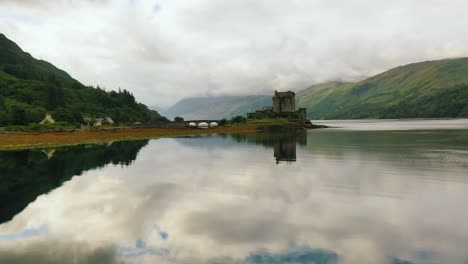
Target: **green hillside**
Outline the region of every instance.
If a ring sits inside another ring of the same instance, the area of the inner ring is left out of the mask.
[[[363,118],[419,118],[442,117],[468,117],[468,57],[459,59],[449,59],[437,61],[430,61],[401,66],[354,84],[350,83],[330,83],[313,86],[297,94],[298,106],[307,108],[309,118],[316,119]]]
[[[188,120],[189,119],[193,120],[200,119],[215,119],[230,118],[237,115],[243,115],[248,112],[251,112],[264,107],[272,105],[272,97],[270,96],[258,95],[260,96],[228,96],[206,97],[187,98],[180,101],[163,113],[169,117],[181,116]]]
[[[149,109],[143,104],[136,102],[132,94],[125,90],[117,92],[113,91],[108,92],[96,87],[85,86],[60,69],[45,61],[35,59],[29,54],[21,50],[19,46],[0,33],[0,126],[15,125],[25,125],[40,122],[44,117],[46,113],[51,113],[55,120],[78,124],[83,122],[84,117],[95,118],[109,116],[117,123],[144,122],[155,122],[166,119],[157,112]]]
[[[326,98],[326,96],[332,93],[350,86],[354,83],[346,82],[329,82],[313,85],[306,89],[300,91],[296,93],[296,104],[301,107],[314,108],[321,100],[320,99]]]

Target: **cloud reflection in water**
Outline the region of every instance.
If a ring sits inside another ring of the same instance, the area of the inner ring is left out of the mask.
[[[37,237],[24,237],[21,242],[0,240],[0,259],[9,251],[22,257],[36,248],[50,248],[60,244],[59,251],[86,262],[85,256],[92,256],[96,250],[105,249],[111,252],[109,261],[144,263],[204,263],[208,262],[259,263],[389,263],[402,263],[407,259],[421,264],[421,252],[433,252],[425,256],[446,263],[463,263],[467,258],[468,232],[465,221],[468,217],[468,210],[460,204],[467,199],[468,188],[467,179],[461,176],[467,162],[458,160],[450,166],[436,167],[441,161],[420,153],[440,146],[441,142],[426,143],[433,137],[424,136],[426,144],[419,145],[412,140],[413,134],[396,136],[391,134],[384,138],[395,142],[385,147],[369,134],[364,142],[361,134],[338,134],[330,141],[331,134],[313,133],[308,135],[307,144],[298,145],[296,163],[276,165],[271,144],[253,145],[248,138],[244,140],[223,136],[152,140],[130,167],[110,166],[86,172],[46,195],[42,195],[11,221],[0,226],[0,233],[9,234],[48,222],[48,231]],[[46,260],[61,254],[53,251]],[[447,155],[464,155],[457,152],[446,152]],[[453,149],[450,144],[444,143],[447,149]],[[383,140],[381,135],[375,135],[377,140]]]

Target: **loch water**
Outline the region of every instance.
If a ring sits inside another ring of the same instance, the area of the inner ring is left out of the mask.
[[[468,263],[468,119],[449,120],[384,120],[316,121],[334,128],[311,130],[286,130],[226,135],[210,135],[109,143],[58,148],[0,152],[0,263],[317,263]]]

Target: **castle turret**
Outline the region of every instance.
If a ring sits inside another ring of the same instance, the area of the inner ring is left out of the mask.
[[[295,112],[295,93],[291,91],[283,92],[279,92],[275,91],[275,93],[272,99],[273,99],[273,112],[276,113],[288,113]]]

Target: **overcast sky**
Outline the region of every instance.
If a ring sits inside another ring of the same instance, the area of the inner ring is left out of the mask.
[[[241,0],[9,0],[0,0],[0,31],[34,56],[51,62],[85,84],[103,86],[107,89],[125,88],[133,92],[137,99],[149,105],[169,106],[184,97],[209,95],[264,94],[276,90],[298,90],[312,84],[329,80],[357,80],[402,64],[451,57],[468,56],[468,0]]]

